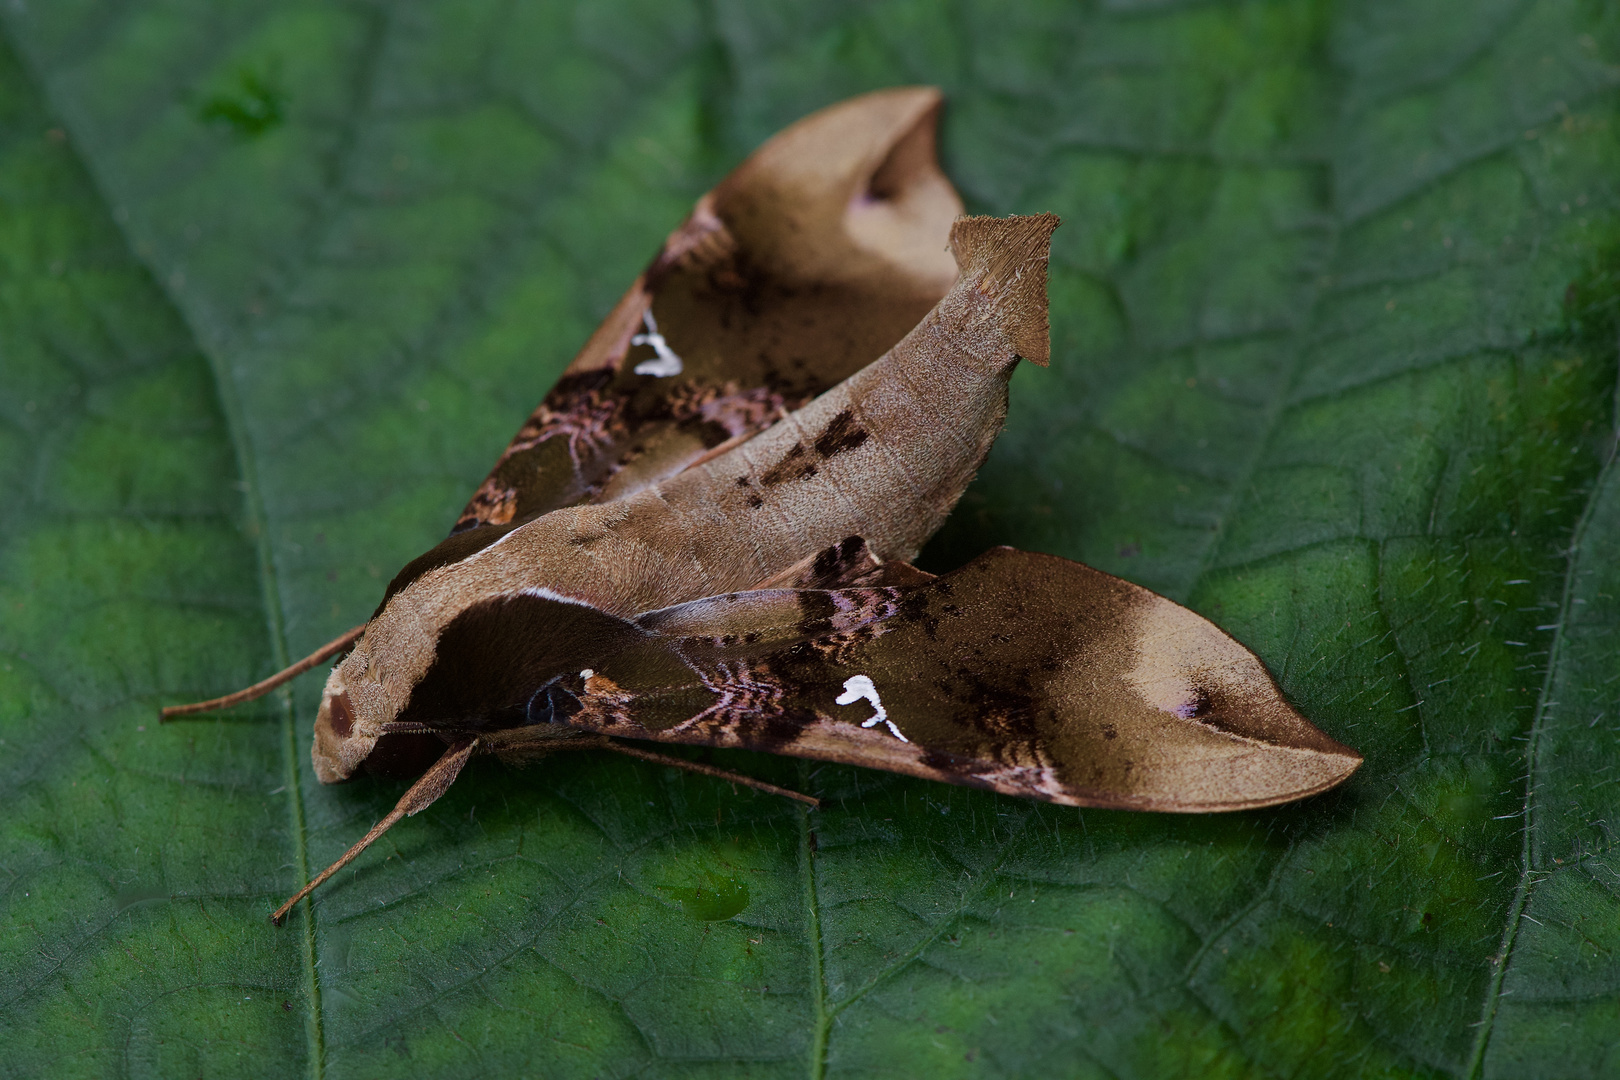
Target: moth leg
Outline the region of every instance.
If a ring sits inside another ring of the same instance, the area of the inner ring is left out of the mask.
[[[651,762],[672,766],[800,801],[817,808],[820,804],[816,798],[722,769],[629,746],[609,738],[553,724],[531,726],[495,732],[482,737],[482,748],[510,761],[521,761],[528,757],[544,756],[562,750],[607,750]]]
[[[628,756],[655,763],[671,766],[750,787],[763,792],[793,799],[818,809],[821,801],[814,797],[770,784],[759,780],[691,761],[643,750],[613,741],[605,741],[599,748],[613,751]]]
[[[402,797],[393,810],[342,856],[283,904],[271,917],[273,924],[280,925],[292,907],[352,860],[402,818],[413,815],[427,808],[449,788],[479,744],[476,738],[454,744]]]
[[[163,708],[160,713],[160,723],[175,717],[227,708],[261,697],[340,652],[346,651],[362,635],[367,625],[362,623],[322,646],[308,656],[264,680],[234,693],[205,701]]]

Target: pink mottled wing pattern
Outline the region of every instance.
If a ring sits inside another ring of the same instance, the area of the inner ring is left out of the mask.
[[[699,201],[689,218],[672,234],[514,438],[457,520],[455,531],[519,523],[563,506],[616,499],[657,482],[757,433],[886,352],[940,300],[956,275],[945,241],[962,204],[935,162],[934,141],[941,96],[929,87],[876,92],[823,110],[778,134]]]

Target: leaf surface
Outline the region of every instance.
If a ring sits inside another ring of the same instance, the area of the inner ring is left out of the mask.
[[[1602,1076],[1617,1067],[1620,722],[1620,476],[1613,464],[1620,241],[1620,23],[1604,4],[1560,2],[1309,4],[411,4],[72,0],[8,5],[0,28],[0,770],[0,1073],[72,1075],[1017,1076]],[[503,444],[689,203],[768,134],[816,107],[876,86],[919,82],[945,88],[944,166],[976,213],[1059,212],[1052,268],[1053,367],[1016,376],[1009,429],[923,565],[947,570],[997,542],[1078,559],[1186,602],[1259,653],[1303,715],[1368,758],[1344,789],[1293,807],[1207,818],[1075,811],[851,769],[716,752],[714,762],[824,796],[821,812],[627,759],[562,758],[519,772],[478,761],[431,811],[396,828],[278,932],[263,917],[394,804],[400,784],[314,785],[306,756],[319,679],[239,714],[157,728],[157,705],[235,689],[363,619],[395,569],[443,535]]]

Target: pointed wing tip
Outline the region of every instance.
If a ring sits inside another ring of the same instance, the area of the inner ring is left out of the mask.
[[[944,95],[940,87],[930,84],[911,84],[880,89],[848,99],[851,103],[869,100],[894,99],[924,103],[933,103],[943,101]]]
[[[1335,786],[1349,779],[1364,763],[1364,757],[1354,750],[1341,744],[1337,749],[1323,756],[1334,761],[1337,767],[1337,772],[1328,786]]]
[[[1282,703],[1306,736],[1300,739],[1298,730],[1291,732],[1295,739],[1276,743],[1278,749],[1305,755],[1318,762],[1330,777],[1322,790],[1337,785],[1350,777],[1364,762],[1363,756],[1357,751],[1333,738],[1299,713],[1292,706]]]
[[[920,84],[879,89],[834,103],[805,118],[810,119],[827,114],[887,111],[893,110],[909,118],[911,122],[943,104],[945,94],[937,85]]]
[[[1346,782],[1365,762],[1361,754],[1323,735],[1324,746],[1277,748],[1294,758],[1286,772],[1297,780],[1297,784],[1277,783],[1272,790],[1248,799],[1233,799],[1230,804],[1215,808],[1222,810],[1256,809],[1293,803],[1331,790]]]
[[[803,172],[820,185],[828,185],[830,176],[838,176],[830,186],[838,189],[863,179],[909,137],[924,132],[928,163],[934,166],[933,137],[945,96],[937,86],[921,85],[881,89],[832,103],[802,118],[775,133],[715,189],[723,201],[732,189],[752,181],[755,171]]]
[[[950,229],[950,248],[960,269],[960,281],[996,300],[1000,318],[1016,354],[1040,366],[1049,366],[1050,347],[1048,319],[1047,275],[1052,235],[1062,222],[1056,214],[1042,213],[1001,218],[980,216],[959,218]]]
[[[1294,730],[1275,731],[1264,738],[1269,744],[1264,755],[1270,762],[1248,778],[1254,785],[1244,798],[1240,792],[1244,784],[1239,783],[1230,804],[1216,809],[1252,809],[1286,804],[1326,792],[1346,782],[1364,764],[1364,758],[1355,750],[1337,741],[1288,706],[1282,705],[1298,724],[1288,726]]]

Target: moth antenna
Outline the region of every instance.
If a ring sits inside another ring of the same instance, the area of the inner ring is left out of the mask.
[[[821,801],[815,797],[780,787],[746,776],[694,762],[638,749],[615,742],[609,742],[599,747],[642,760],[675,767],[749,787],[767,793],[794,799],[818,809]]]
[[[477,738],[454,744],[401,798],[394,809],[343,855],[284,903],[271,917],[272,924],[280,925],[291,908],[360,854],[402,818],[413,815],[427,808],[449,788],[478,745]]]
[[[362,623],[322,646],[310,655],[264,680],[237,692],[205,701],[163,708],[160,713],[160,723],[176,717],[227,708],[261,697],[340,652],[349,648],[363,633],[367,625]]]

